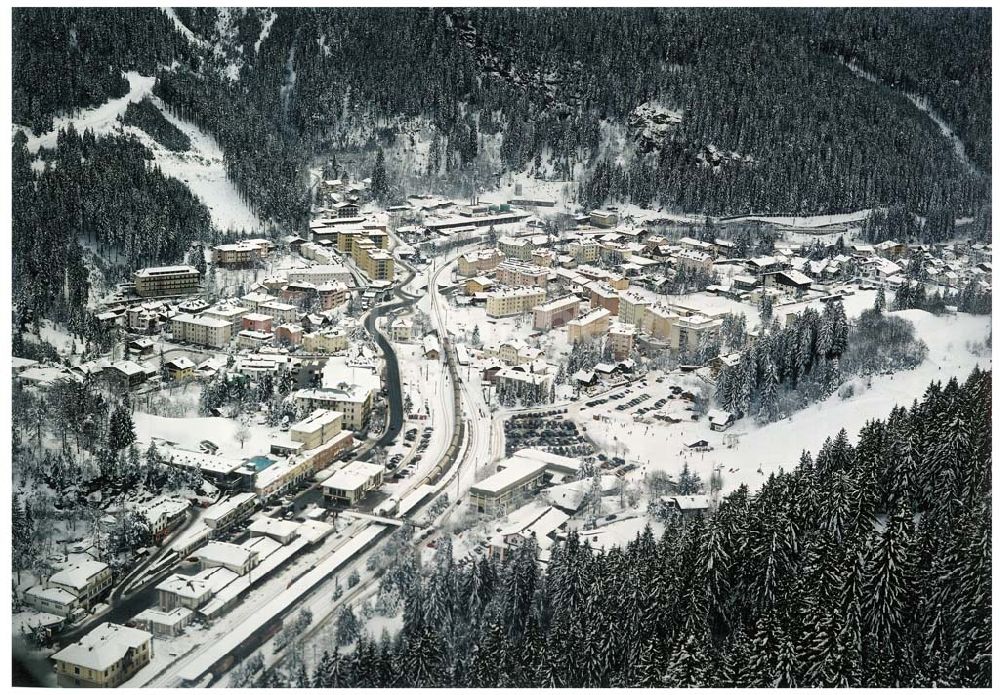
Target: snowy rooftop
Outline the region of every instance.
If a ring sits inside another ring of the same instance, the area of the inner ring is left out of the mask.
[[[77,596],[67,590],[56,587],[43,587],[39,584],[28,589],[26,593],[31,596],[61,605],[68,606],[72,604],[77,600]]]
[[[103,623],[88,633],[79,641],[68,646],[52,657],[56,660],[99,671],[104,671],[124,658],[130,649],[136,649],[151,641],[152,635],[145,631],[109,623]]]
[[[179,625],[185,622],[193,613],[190,609],[183,607],[178,607],[169,612],[165,612],[154,609],[147,609],[136,615],[136,621],[163,626],[172,627]]]
[[[219,519],[238,507],[252,499],[256,499],[254,493],[247,492],[238,494],[222,502],[217,503],[206,509],[202,516],[202,520],[206,521]]]
[[[299,530],[300,524],[296,522],[268,517],[261,517],[252,523],[248,528],[253,533],[257,533],[280,538],[296,535]]]
[[[381,465],[357,461],[352,461],[345,467],[337,471],[322,483],[321,487],[340,490],[354,490],[367,484],[370,479],[384,471]]]
[[[152,267],[139,270],[135,274],[140,277],[150,277],[155,276],[181,273],[194,274],[199,274],[197,270],[191,266],[179,265],[181,266]]]
[[[49,579],[50,583],[78,590],[84,590],[92,578],[108,568],[107,564],[99,561],[78,556],[78,558],[70,562],[60,571],[52,575]]]
[[[335,423],[343,418],[343,414],[337,411],[318,408],[305,418],[292,426],[290,432],[300,432],[306,434],[313,433],[322,429],[322,428]]]
[[[191,505],[188,500],[180,498],[161,498],[138,508],[139,512],[144,515],[151,524],[155,524],[162,516],[171,517],[184,512]]]
[[[226,475],[234,472],[243,466],[243,462],[239,460],[216,455],[176,448],[170,448],[165,453],[166,460],[174,465],[190,468],[196,468],[203,471]]]
[[[179,315],[172,319],[176,322],[203,326],[209,328],[221,328],[232,325],[229,321],[217,318],[213,318],[209,316],[201,316]]]
[[[249,563],[256,553],[238,545],[216,541],[211,541],[194,555],[202,562],[213,562],[221,564],[241,566]]]
[[[470,488],[470,492],[490,494],[497,494],[537,477],[543,473],[546,467],[544,462],[512,457],[504,462],[506,464],[503,469],[483,480],[473,484]]]

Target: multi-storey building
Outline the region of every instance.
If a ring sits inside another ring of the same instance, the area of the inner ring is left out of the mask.
[[[303,334],[302,341],[302,347],[306,352],[315,353],[335,353],[347,349],[349,342],[347,331],[340,328],[331,328],[318,332]]]
[[[171,332],[174,340],[183,341],[215,348],[222,348],[228,346],[233,336],[233,324],[229,321],[215,318],[200,316],[178,315],[171,320]]]
[[[322,284],[317,287],[317,295],[321,310],[326,311],[346,302],[350,293],[348,286],[341,282],[335,281]]]
[[[530,239],[522,237],[518,238],[506,236],[501,236],[498,241],[497,246],[500,252],[507,258],[514,258],[529,262],[534,249],[534,245]]]
[[[611,351],[615,360],[625,360],[633,350],[636,327],[632,325],[615,322],[610,326],[608,334],[608,339]]]
[[[493,271],[505,259],[505,255],[495,248],[466,253],[458,258],[458,274],[463,277],[476,276]]]
[[[198,270],[191,266],[145,267],[134,274],[136,293],[141,297],[153,297],[185,295],[199,292],[201,275]]]
[[[628,291],[619,293],[619,320],[624,323],[638,326],[642,324],[645,311],[653,302],[635,291]]]
[[[58,686],[63,687],[89,687],[112,688],[120,686],[150,662],[153,654],[152,635],[148,632],[138,629],[110,623],[103,623],[78,640],[53,655]]]
[[[249,307],[229,304],[224,304],[211,307],[202,312],[201,316],[205,318],[213,318],[229,322],[235,328],[239,327],[241,323],[241,317],[250,312]]]
[[[578,317],[581,303],[580,299],[574,295],[568,295],[534,307],[533,312],[534,318],[533,327],[538,330],[548,330],[560,327]]]
[[[250,267],[263,257],[264,248],[257,242],[243,241],[238,243],[217,245],[212,250],[213,264],[224,267]]]
[[[331,264],[330,263],[289,270],[287,276],[288,282],[307,282],[317,285],[338,282],[348,286],[353,284],[353,277],[349,269],[344,264]]]
[[[256,311],[259,313],[268,315],[273,318],[275,323],[288,323],[298,321],[298,312],[293,305],[272,301],[267,303],[263,303],[257,306]]]
[[[53,574],[44,582],[30,588],[23,596],[24,600],[41,611],[63,616],[68,616],[79,610],[85,610],[95,603],[98,598],[110,588],[112,580],[111,568],[105,563],[85,557],[70,561],[61,569]]]
[[[545,301],[546,293],[544,289],[528,287],[496,290],[487,294],[486,307],[487,316],[500,317],[512,316],[526,313]]]
[[[567,323],[569,343],[573,343],[605,335],[609,329],[611,313],[607,309],[597,308]]]
[[[548,278],[548,270],[536,265],[515,259],[509,259],[499,264],[496,269],[496,278],[499,283],[512,287],[546,287]]]
[[[593,282],[588,285],[590,292],[589,302],[592,308],[602,308],[606,309],[613,315],[619,314],[619,295],[618,291],[605,284],[597,282]]]

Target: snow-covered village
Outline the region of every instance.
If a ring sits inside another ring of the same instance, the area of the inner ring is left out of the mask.
[[[543,66],[534,51],[558,31],[571,44],[602,30],[622,40],[649,42],[680,19],[664,15],[655,31],[637,10],[457,10],[59,9],[14,10],[12,381],[12,617],[15,686],[86,687],[981,687],[991,684],[992,252],[989,157],[989,10],[948,11],[925,22],[919,10],[793,11],[789,16],[732,8],[727,22],[755,27],[744,48],[775,44],[852,92],[839,116],[804,98],[793,120],[735,136],[753,110],[706,117],[713,99],[609,57],[563,47]],[[658,56],[697,83],[741,58],[700,10],[677,11],[716,57],[673,42]],[[815,111],[867,139],[861,158],[877,159],[883,140],[902,164],[869,169],[850,152],[812,140]],[[986,134],[962,115],[984,106],[971,83],[943,92],[922,65],[944,59],[984,72]],[[879,26],[926,34],[925,54],[900,56],[854,37]],[[625,82],[651,80],[642,98],[622,87],[577,91],[606,64]],[[426,95],[384,93],[416,71],[429,75]],[[775,138],[798,137],[795,169],[774,162]],[[77,65],[93,84],[79,92],[50,66]],[[757,98],[771,100],[774,74],[756,67]],[[897,123],[889,136],[860,111],[870,106]],[[417,42],[434,43],[442,66],[414,57]],[[807,38],[822,30],[831,54]]]

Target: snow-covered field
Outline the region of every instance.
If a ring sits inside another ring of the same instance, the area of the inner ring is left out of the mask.
[[[707,482],[713,469],[721,467],[724,494],[745,483],[752,490],[760,486],[773,471],[794,467],[802,450],[817,451],[827,437],[833,437],[843,427],[853,438],[867,420],[886,417],[896,404],[908,406],[922,395],[932,379],[946,381],[953,376],[963,379],[977,363],[981,368],[992,368],[990,355],[972,347],[976,343],[982,343],[991,333],[991,317],[962,314],[938,317],[919,310],[893,312],[913,322],[918,336],[928,345],[928,357],[916,369],[871,378],[869,388],[867,379],[855,379],[855,395],[845,400],[836,394],[795,413],[789,418],[762,427],[748,418],[739,421],[726,432],[711,432],[706,421],[680,423],[672,425],[636,425],[631,416],[614,411],[615,401],[580,413],[575,407],[571,411],[593,440],[610,452],[622,450],[627,461],[638,463],[639,468],[628,475],[637,482],[649,471],[662,470],[676,477],[685,461]],[[706,439],[713,449],[706,452],[689,452],[685,444],[693,439]],[[595,423],[592,419],[596,411],[607,414],[608,422]],[[734,437],[739,441],[733,448],[727,448],[725,441]],[[646,391],[655,399],[658,395],[652,385]]]
[[[254,423],[247,427],[248,437],[242,446],[236,436],[241,424],[235,419],[212,417],[193,417],[177,418],[165,417],[137,411],[134,415],[135,428],[138,441],[146,446],[153,437],[173,442],[181,448],[198,451],[200,442],[207,439],[219,447],[218,455],[235,458],[248,458],[258,454],[267,453],[270,449],[271,442],[279,436],[276,429]]]

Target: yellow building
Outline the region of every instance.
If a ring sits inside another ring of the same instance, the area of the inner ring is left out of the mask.
[[[673,330],[674,322],[680,317],[665,305],[656,304],[647,306],[643,313],[640,326],[642,331],[657,340],[664,341],[669,341]]]
[[[79,641],[69,645],[53,656],[58,685],[62,687],[90,687],[113,688],[119,686],[150,662],[153,653],[152,635],[145,631],[111,623],[103,623],[88,633]]]
[[[304,334],[302,338],[302,343],[303,349],[307,352],[320,353],[335,353],[347,349],[349,342],[347,333],[340,329],[330,329],[319,332]]]
[[[505,255],[496,249],[487,249],[485,250],[475,251],[464,254],[458,258],[458,274],[465,277],[478,275],[492,271],[505,259]]]
[[[486,308],[487,315],[493,317],[501,317],[512,316],[526,313],[530,311],[536,306],[544,302],[546,298],[546,291],[540,288],[524,287],[491,292],[487,297]]]
[[[496,284],[493,280],[487,277],[481,276],[478,276],[467,279],[465,282],[464,291],[466,295],[473,295],[489,291]]]
[[[317,409],[313,413],[290,428],[289,435],[292,441],[301,443],[305,450],[317,448],[331,439],[342,431],[343,413],[322,409]]]
[[[597,308],[567,323],[568,337],[570,343],[572,343],[605,335],[608,331],[610,323],[611,312],[603,308]]]

